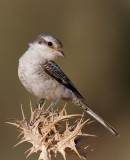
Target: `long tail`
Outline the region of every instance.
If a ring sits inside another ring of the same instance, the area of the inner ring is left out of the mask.
[[[119,132],[115,131],[117,130],[115,129],[109,124],[101,118],[101,117],[91,110],[83,99],[79,99],[78,97],[74,97],[76,98],[72,100],[74,101],[71,101],[72,103],[83,108],[83,110],[93,117],[95,119],[100,123],[106,128],[113,134],[116,136],[119,136],[120,135]]]
[[[121,135],[115,130],[117,129],[115,129],[109,124],[105,121],[98,115],[91,110],[91,109],[86,106],[84,107],[86,107],[85,110],[83,106],[83,109],[90,115],[100,123],[106,128],[113,134],[116,136],[117,136]]]

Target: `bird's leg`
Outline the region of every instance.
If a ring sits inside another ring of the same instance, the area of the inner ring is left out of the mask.
[[[38,98],[36,102],[36,107],[37,109],[40,104],[40,108],[41,108],[44,102],[44,98]]]
[[[55,106],[55,105],[59,102],[60,98],[57,98],[47,111],[50,112]]]
[[[57,98],[47,111],[42,112],[41,114],[48,114],[50,111],[51,113],[51,111],[59,101],[60,99],[61,98]]]

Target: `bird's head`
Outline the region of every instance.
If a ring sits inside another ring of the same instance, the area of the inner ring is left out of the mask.
[[[56,38],[49,35],[46,35],[42,34],[38,36],[34,42],[30,44],[30,47],[37,52],[35,53],[40,55],[37,55],[44,59],[48,61],[53,60],[59,56],[64,57],[63,48],[62,43]]]

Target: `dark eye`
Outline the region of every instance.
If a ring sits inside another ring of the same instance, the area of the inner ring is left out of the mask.
[[[53,45],[52,42],[48,42],[48,45],[51,46]]]

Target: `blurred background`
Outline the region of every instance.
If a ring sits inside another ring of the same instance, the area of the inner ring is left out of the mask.
[[[13,146],[18,142],[16,128],[15,128],[4,123],[9,118],[17,118],[22,119],[21,114],[20,105],[22,104],[28,119],[30,114],[29,104],[31,100],[35,109],[35,105],[36,97],[27,92],[20,82],[17,75],[18,61],[19,57],[28,49],[28,44],[34,40],[39,34],[43,33],[52,35],[60,39],[63,44],[66,57],[57,59],[57,63],[70,78],[94,111],[100,115],[120,132],[121,136],[118,138],[115,137],[97,122],[94,123],[84,128],[84,132],[98,135],[98,138],[87,138],[85,142],[90,145],[89,149],[95,148],[95,150],[87,155],[89,160],[130,160],[130,76],[130,9],[130,0],[80,0],[63,1],[59,0],[29,0],[0,0],[0,74],[0,104],[1,108],[0,115],[0,154],[2,160],[12,160],[17,159],[21,160],[26,159],[24,153],[30,145],[26,143],[19,146],[14,149]],[[82,110],[68,103],[67,108],[68,113],[82,113]],[[36,160],[39,155],[35,154],[28,158],[30,160]],[[76,156],[68,156],[68,159],[76,159]],[[57,105],[61,107],[65,102],[62,101]],[[57,159],[61,159],[63,158],[59,155]],[[89,117],[86,113],[85,120]]]

